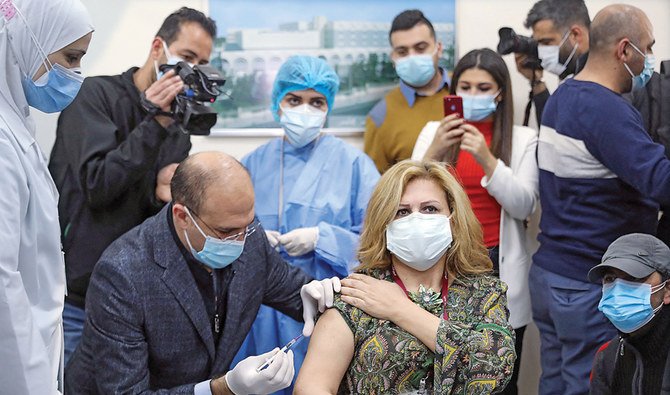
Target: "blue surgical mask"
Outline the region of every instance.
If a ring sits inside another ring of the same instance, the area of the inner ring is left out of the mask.
[[[414,87],[422,87],[429,83],[436,73],[436,69],[433,57],[436,52],[432,54],[426,54],[406,56],[395,61],[395,67],[397,75],[407,84]]]
[[[61,111],[67,107],[74,99],[79,91],[83,81],[79,68],[74,68],[68,69],[59,64],[52,64],[49,60],[47,55],[22,13],[18,11],[18,14],[23,21],[29,33],[34,44],[43,60],[46,71],[37,81],[33,81],[33,75],[29,75],[25,74],[22,80],[22,85],[27,102],[31,106],[46,113],[52,113]]]
[[[205,239],[205,243],[201,251],[196,251],[193,247],[185,230],[184,234],[192,255],[200,262],[212,269],[223,269],[239,258],[243,251],[245,243],[246,236],[254,231],[245,230],[245,239],[241,241],[235,240],[239,235],[235,235],[228,239],[221,239],[206,235],[197,223],[187,208],[186,212],[193,222],[198,230]]]
[[[496,97],[498,96],[498,93],[494,94],[474,95],[460,93],[456,93],[463,98],[463,112],[464,119],[475,122],[484,120],[490,116],[496,111],[497,107]]]
[[[326,113],[307,104],[303,104],[292,108],[281,108],[282,113],[280,119],[280,123],[290,144],[295,147],[300,148],[305,146],[316,139],[320,133],[326,119]]]
[[[611,283],[603,285],[603,294],[600,302],[598,308],[612,323],[619,330],[624,333],[631,333],[639,329],[651,321],[655,314],[664,305],[662,304],[654,310],[651,305],[651,295],[659,291],[664,288],[666,281],[652,288],[650,284],[632,282],[621,279],[617,279]]]
[[[629,43],[635,50],[645,58],[644,65],[643,69],[639,75],[635,75],[631,70],[629,66],[624,62],[624,66],[631,76],[632,80],[632,91],[638,90],[644,88],[651,78],[653,74],[656,60],[655,55],[651,53],[646,55],[632,43]]]
[[[79,90],[83,81],[83,76],[78,73],[80,69],[69,69],[64,67],[57,63],[52,65],[48,63],[51,68],[36,81],[26,75],[22,81],[23,88],[28,104],[33,107],[45,113],[52,113],[62,111],[73,101]]]

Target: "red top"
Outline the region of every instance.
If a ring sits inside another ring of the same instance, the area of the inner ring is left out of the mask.
[[[465,191],[469,198],[475,215],[481,224],[483,232],[484,242],[487,247],[492,247],[499,244],[499,238],[501,214],[501,207],[497,201],[481,186],[481,180],[485,174],[483,169],[471,154],[465,151],[461,150],[459,154],[456,166],[456,176],[460,179]],[[487,144],[490,148],[493,131],[493,121],[489,122],[468,122],[475,127],[484,135]]]

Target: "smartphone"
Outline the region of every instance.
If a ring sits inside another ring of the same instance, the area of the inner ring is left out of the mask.
[[[459,114],[459,118],[463,118],[463,106],[462,97],[454,95],[448,95],[443,97],[444,113],[445,117],[455,113]]]

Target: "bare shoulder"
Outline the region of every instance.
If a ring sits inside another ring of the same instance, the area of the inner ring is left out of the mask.
[[[310,341],[306,357],[297,377],[294,394],[336,394],[341,382],[353,357],[354,349],[354,336],[341,314],[337,309],[332,308],[325,311],[318,320]]]

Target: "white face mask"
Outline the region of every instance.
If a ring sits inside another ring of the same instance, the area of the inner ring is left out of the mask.
[[[570,31],[567,31],[559,45],[538,45],[538,56],[541,60],[543,69],[559,76],[563,74],[567,68],[568,65],[575,54],[578,47],[578,43],[575,44],[572,51],[564,63],[560,63],[560,49],[568,39]]]
[[[166,58],[166,63],[164,64],[171,65],[175,65],[180,62],[185,61],[183,58],[171,54],[165,41],[161,40]],[[159,66],[157,61],[154,61],[155,70],[157,79],[160,79],[164,73],[159,70]],[[185,62],[192,68],[196,65],[193,63]]]
[[[415,212],[405,217],[395,220],[389,224],[386,230],[387,249],[402,262],[413,269],[420,271],[426,271],[435,265],[452,244],[453,239],[451,231],[449,217],[439,214],[426,214]]]
[[[326,120],[326,112],[316,109],[308,104],[303,104],[296,107],[290,108],[285,108],[281,107],[282,114],[280,118],[280,123],[290,144],[298,148],[304,147],[318,137]]]

